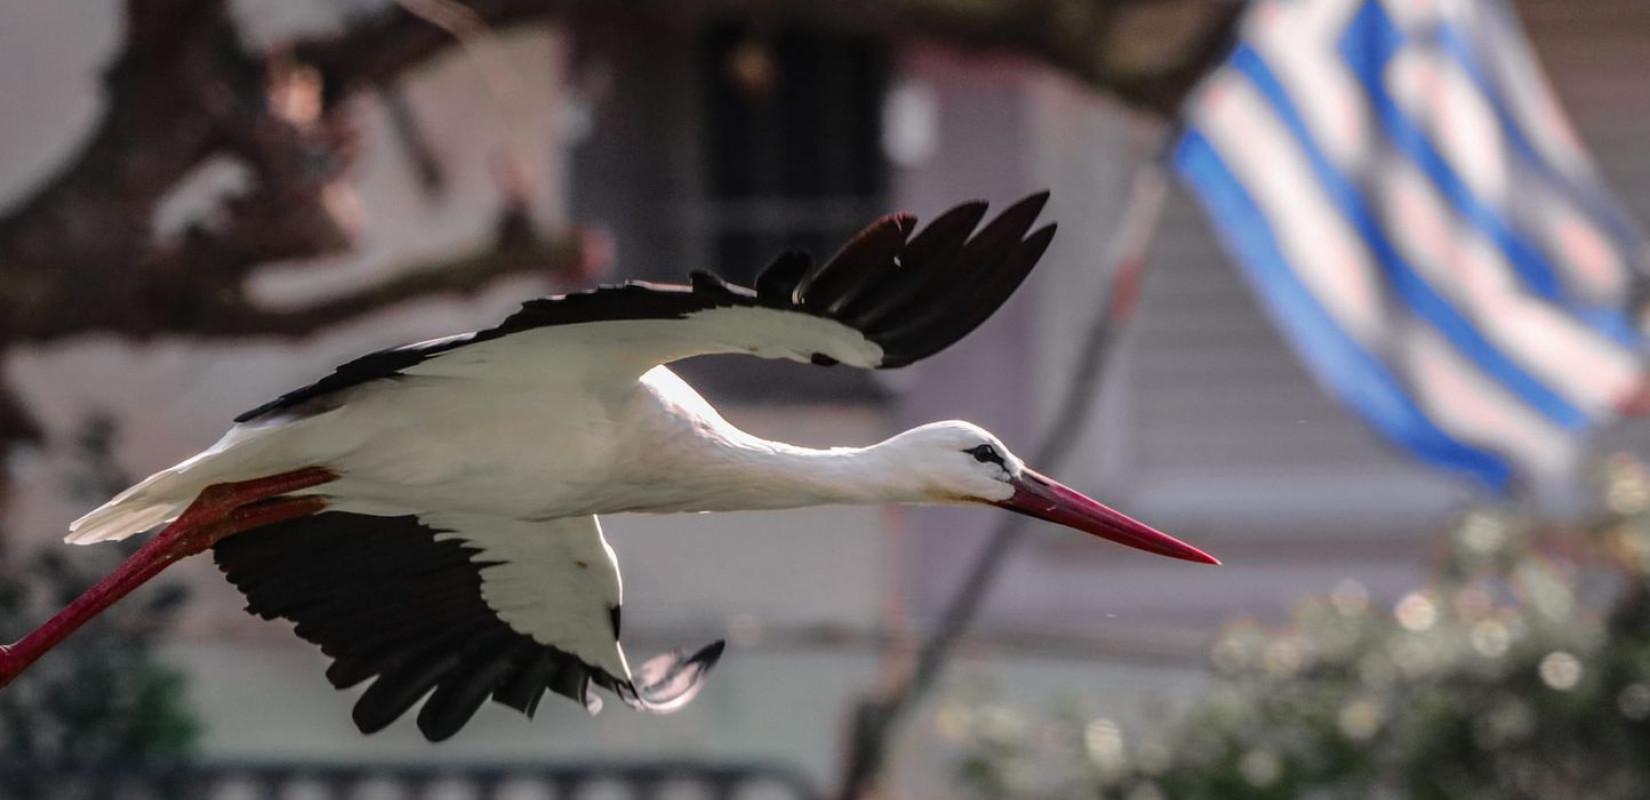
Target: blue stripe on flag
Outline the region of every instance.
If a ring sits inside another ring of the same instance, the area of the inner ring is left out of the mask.
[[[1199,190],[1200,197],[1229,246],[1238,253],[1247,275],[1271,308],[1275,318],[1290,329],[1292,342],[1305,360],[1350,405],[1359,410],[1380,432],[1435,463],[1471,474],[1500,492],[1509,488],[1512,472],[1509,462],[1494,453],[1462,443],[1432,423],[1387,367],[1349,336],[1302,283],[1283,254],[1267,218],[1201,132],[1192,127],[1184,132],[1174,154],[1175,165]]]
[[[1454,58],[1495,112],[1503,132],[1525,164],[1535,171],[1566,198],[1590,214],[1607,227],[1618,248],[1630,248],[1643,237],[1639,229],[1615,204],[1582,186],[1558,169],[1539,152],[1512,111],[1500,82],[1491,76],[1475,48],[1469,32],[1451,24],[1439,24],[1431,33],[1432,40],[1438,44],[1441,50]]]
[[[1571,430],[1584,429],[1591,423],[1587,415],[1535,378],[1498,349],[1469,320],[1406,263],[1388,239],[1354,182],[1332,164],[1313,138],[1296,108],[1276,76],[1253,48],[1244,43],[1235,50],[1230,63],[1252,81],[1296,139],[1330,198],[1370,247],[1370,251],[1395,290],[1413,312],[1438,330],[1454,347],[1522,401],[1556,423]]]
[[[1497,246],[1529,289],[1573,312],[1557,273],[1542,251],[1528,243],[1488,205],[1477,197],[1430,141],[1423,130],[1406,116],[1383,82],[1384,72],[1407,38],[1377,0],[1366,0],[1339,43],[1342,56],[1363,85],[1391,142],[1404,154],[1410,157],[1430,178],[1461,217]],[[1592,325],[1597,331],[1624,344],[1636,344],[1640,339],[1624,316],[1603,326]],[[1591,323],[1601,317],[1618,316],[1613,312],[1596,310],[1584,320]]]

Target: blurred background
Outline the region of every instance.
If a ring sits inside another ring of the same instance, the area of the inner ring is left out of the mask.
[[[235,415],[371,349],[488,326],[528,297],[620,279],[676,280],[705,267],[743,282],[786,246],[823,256],[876,215],[903,208],[928,218],[968,197],[1004,204],[1046,186],[1061,233],[1039,269],[1003,311],[954,349],[901,371],[872,375],[728,357],[681,369],[733,422],[755,433],[809,445],[868,444],[916,423],[956,417],[986,425],[1024,456],[1066,449],[1049,473],[1224,560],[1202,569],[1045,529],[1005,530],[990,510],[860,508],[603,520],[626,575],[628,648],[639,654],[726,636],[731,649],[694,705],[665,718],[547,703],[535,721],[491,707],[454,740],[432,747],[407,725],[363,738],[323,676],[326,660],[281,623],[256,620],[207,558],[180,564],[0,694],[0,787],[12,797],[675,797],[1536,798],[1650,797],[1650,604],[1644,584],[1650,483],[1632,454],[1650,452],[1636,331],[1646,255],[1636,222],[1650,214],[1650,4],[1640,0],[1256,0],[941,0],[606,3],[545,0],[127,0],[0,4],[0,311],[0,633],[17,638],[120,561],[119,546],[64,547],[67,523],[127,483],[210,445]],[[1463,312],[1440,322],[1423,284]]]

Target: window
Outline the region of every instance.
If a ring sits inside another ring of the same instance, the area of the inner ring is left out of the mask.
[[[884,210],[885,163],[880,152],[880,110],[886,71],[883,48],[876,42],[789,31],[764,40],[734,26],[708,30],[700,46],[699,83],[702,88],[703,125],[699,128],[702,175],[692,234],[700,243],[705,260],[728,278],[747,283],[767,260],[785,248],[799,248],[825,259],[853,233]]]
[[[574,38],[577,48],[573,73],[601,74],[607,88],[595,113],[591,134],[569,153],[574,218],[609,230],[618,246],[617,277],[682,282],[690,270],[705,269],[745,285],[782,250],[796,248],[823,260],[864,225],[887,211],[888,169],[881,150],[881,111],[889,64],[888,47],[881,41],[804,31],[756,32],[741,26],[684,27],[682,23],[597,14],[582,22]],[[886,395],[865,371],[724,357],[690,360],[677,366],[694,384],[716,399],[768,402],[866,402]]]

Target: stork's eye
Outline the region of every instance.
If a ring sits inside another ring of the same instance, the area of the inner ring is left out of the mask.
[[[1004,465],[1004,457],[991,445],[987,444],[983,444],[964,451],[966,453],[974,457],[978,461],[982,463],[994,463],[1000,465]]]

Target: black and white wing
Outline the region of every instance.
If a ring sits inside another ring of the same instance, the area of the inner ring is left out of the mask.
[[[388,516],[329,511],[231,536],[214,545],[215,559],[230,581],[246,595],[250,613],[296,622],[296,632],[334,660],[326,676],[339,690],[375,679],[357,701],[352,717],[363,734],[387,727],[428,695],[416,721],[425,738],[436,742],[454,735],[489,698],[532,717],[546,690],[574,699],[595,714],[602,703],[588,688],[593,683],[639,709],[661,713],[678,709],[695,695],[723,649],[719,641],[690,656],[677,652],[658,657],[632,672],[619,645],[622,591],[616,562],[593,515],[537,523],[473,514],[412,514]]]
[[[236,422],[248,422],[273,412],[326,408],[351,389],[380,380],[408,376],[458,377],[478,380],[567,378],[586,386],[608,380],[633,380],[657,365],[694,355],[734,353],[867,368],[897,368],[937,353],[976,328],[1007,300],[1044,253],[1056,231],[1053,223],[1031,231],[1048,195],[1045,191],[1019,201],[976,232],[987,204],[970,201],[946,212],[913,237],[916,219],[908,214],[888,215],[862,230],[828,261],[817,264],[801,253],[784,253],[760,274],[753,289],[731,285],[708,273],[695,273],[687,286],[637,282],[533,300],[494,328],[373,353],[342,365],[332,374],[240,415]]]

